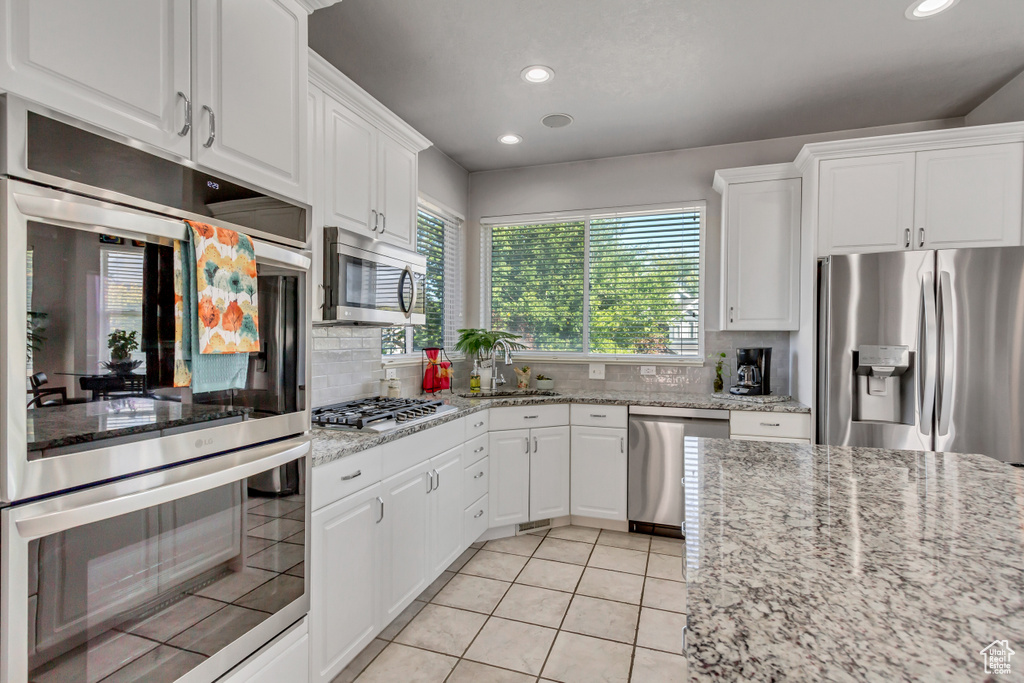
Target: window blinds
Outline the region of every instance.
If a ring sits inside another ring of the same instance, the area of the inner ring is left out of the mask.
[[[107,335],[116,330],[135,331],[141,347],[142,337],[143,278],[144,251],[140,249],[128,251],[104,249],[101,256],[103,308],[106,328],[101,343],[101,349],[107,350]]]

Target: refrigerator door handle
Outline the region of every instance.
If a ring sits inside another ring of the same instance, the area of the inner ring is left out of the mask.
[[[937,309],[934,276],[931,272],[924,274],[922,286],[922,301],[924,328],[922,351],[917,360],[920,394],[921,398],[920,409],[920,429],[923,434],[930,435],[934,418],[936,386],[936,367],[938,331],[937,326]]]
[[[941,315],[939,321],[941,349],[938,359],[940,370],[941,380],[938,386],[938,398],[939,414],[937,435],[942,436],[948,435],[951,416],[952,403],[950,399],[953,385],[953,360],[952,362],[954,328],[952,321],[952,292],[950,274],[944,271],[940,273],[938,290],[941,309]]]

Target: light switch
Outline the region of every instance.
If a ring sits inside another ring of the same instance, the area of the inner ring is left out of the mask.
[[[605,364],[601,363],[589,363],[589,379],[605,380]]]
[[[643,376],[652,376],[656,374],[656,366],[640,366],[640,374]]]
[[[385,379],[393,379],[397,378],[397,370],[394,368],[385,368]]]

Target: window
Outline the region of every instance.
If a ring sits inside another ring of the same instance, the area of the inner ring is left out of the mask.
[[[100,350],[102,358],[109,360],[108,337],[114,330],[136,331],[140,349],[131,354],[133,360],[145,360],[145,355],[142,351],[143,285],[144,251],[140,249],[125,250],[111,249],[103,249],[101,254],[102,306]]]
[[[648,211],[623,211],[596,213],[558,222],[492,225],[489,246],[490,288],[489,298],[491,326],[523,335],[522,342],[533,352],[588,356],[655,356],[681,358],[701,358],[700,309],[701,282],[700,277],[702,206]]]
[[[457,338],[457,330],[461,325],[461,275],[463,268],[461,256],[461,220],[427,205],[421,205],[418,212],[417,229],[417,251],[426,257],[426,274],[423,291],[426,324],[418,327],[389,327],[382,330],[382,355],[387,356],[415,353],[427,347],[442,347],[451,351]]]

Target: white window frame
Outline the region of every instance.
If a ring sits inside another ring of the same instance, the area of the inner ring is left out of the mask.
[[[706,261],[707,238],[706,201],[700,201],[540,213],[485,217],[481,218],[480,255],[481,272],[480,291],[481,317],[485,327],[490,327],[492,318],[491,301],[491,228],[495,226],[516,226],[576,221],[585,221],[584,268],[589,271],[590,253],[590,219],[681,212],[698,212],[700,216],[700,238],[698,276],[698,316],[697,335],[698,347],[696,356],[679,357],[659,354],[621,354],[593,353],[589,351],[589,292],[585,286],[583,294],[583,352],[517,351],[516,356],[524,360],[581,363],[676,365],[701,367],[705,365]]]
[[[108,307],[105,295],[105,290],[107,283],[108,256],[114,254],[128,254],[133,256],[138,255],[144,259],[144,248],[110,245],[101,245],[100,252],[100,266],[101,286],[99,327],[99,356],[102,361],[110,361],[110,350],[108,346],[109,335],[114,331],[110,323],[110,319],[114,310]],[[131,359],[146,362],[146,356],[143,348],[142,329],[144,325],[143,313],[140,308],[139,317],[141,323],[138,337],[139,349],[132,352]]]

